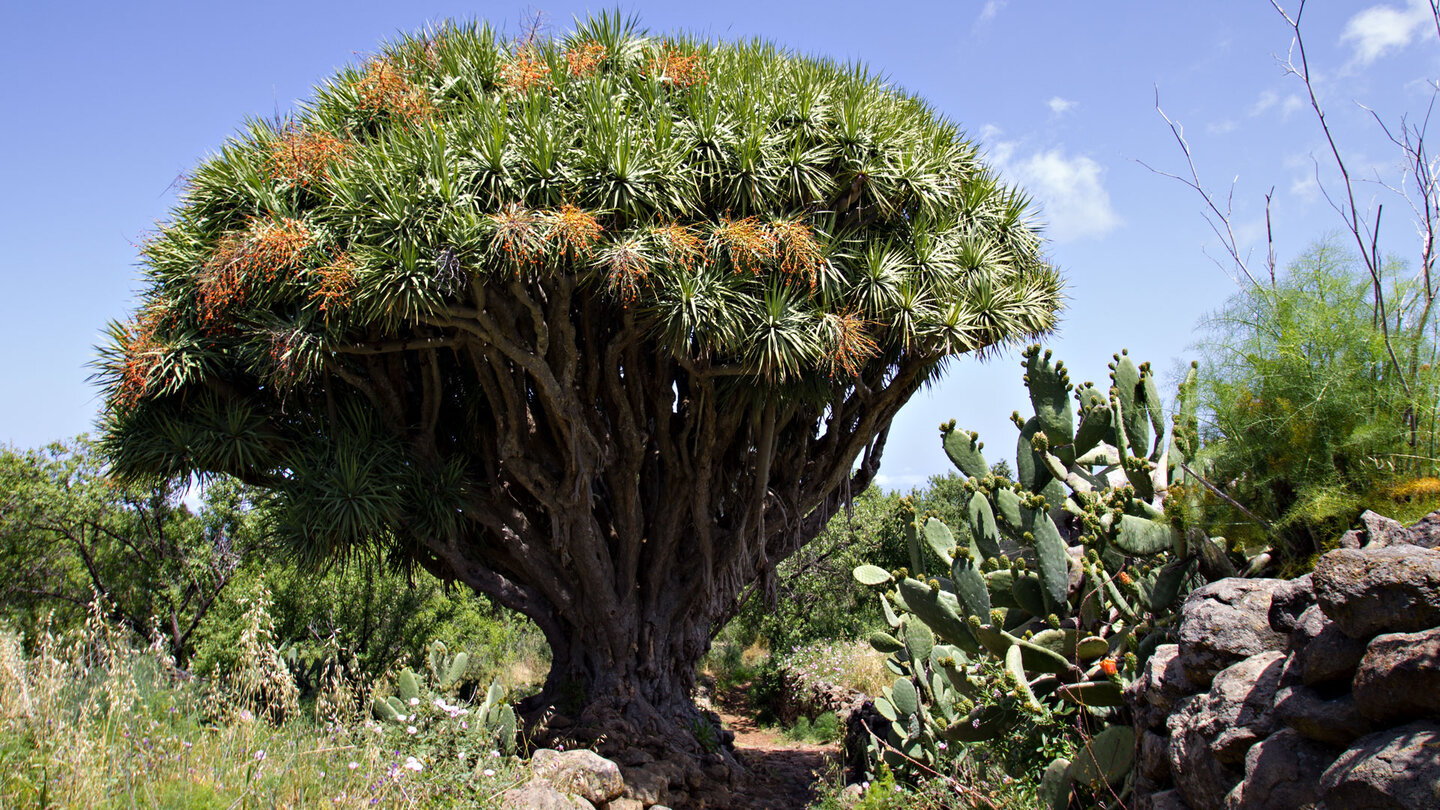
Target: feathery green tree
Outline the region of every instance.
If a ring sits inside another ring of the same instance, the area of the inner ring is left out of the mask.
[[[1386,264],[1380,280],[1390,319],[1388,333],[1381,329],[1373,281],[1361,262],[1335,238],[1315,241],[1271,283],[1245,286],[1202,324],[1200,397],[1206,415],[1204,467],[1249,514],[1233,513],[1227,501],[1213,504],[1234,525],[1223,532],[1231,538],[1275,543],[1291,564],[1306,560],[1345,531],[1365,508],[1383,506],[1374,502],[1389,481],[1434,475],[1436,466],[1437,338],[1435,321],[1430,316],[1431,297],[1395,259]],[[1397,373],[1389,348],[1393,347],[1406,377]]]
[[[862,67],[797,56],[766,43],[723,44],[645,34],[634,21],[601,14],[562,38],[507,41],[487,26],[449,25],[406,39],[328,81],[289,123],[255,123],[195,169],[173,218],[142,248],[148,284],[134,319],[114,325],[98,364],[106,396],[105,443],[121,475],[231,474],[271,491],[279,530],[305,558],[318,561],[374,548],[480,591],[534,619],[552,646],[553,668],[539,701],[631,740],[693,727],[694,666],[740,597],[819,531],[850,492],[861,492],[876,472],[891,418],[952,357],[1047,332],[1060,304],[1060,277],[1046,260],[1024,196],[998,182],[954,124]]]

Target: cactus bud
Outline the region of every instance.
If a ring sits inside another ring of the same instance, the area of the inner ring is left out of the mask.
[[[1061,622],[1059,618],[1056,614],[1052,613],[1046,617],[1047,624],[1053,629],[1061,629]]]
[[[1127,670],[1133,672],[1138,668],[1138,658],[1134,652],[1126,652],[1124,659],[1124,663]]]

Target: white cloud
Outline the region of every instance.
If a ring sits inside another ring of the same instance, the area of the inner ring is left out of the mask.
[[[1286,119],[1292,114],[1306,106],[1306,100],[1300,94],[1292,94],[1282,97],[1275,90],[1266,90],[1251,104],[1246,113],[1251,117],[1256,117],[1277,108],[1282,119]]]
[[[898,491],[907,492],[922,485],[928,481],[928,476],[916,474],[907,474],[891,475],[884,473],[877,473],[874,479],[874,483],[883,489],[891,492]]]
[[[1206,133],[1213,135],[1222,135],[1230,133],[1238,129],[1238,123],[1232,119],[1226,119],[1221,121],[1209,123],[1206,127]]]
[[[1406,47],[1423,28],[1434,24],[1431,8],[1426,0],[1411,0],[1408,7],[1402,8],[1384,5],[1373,6],[1358,13],[1349,19],[1340,38],[1342,42],[1352,42],[1354,49],[1354,60],[1362,64],[1369,64],[1389,51]]]
[[[987,0],[980,14],[979,21],[984,22],[994,19],[1005,6],[1009,0]]]
[[[1273,107],[1279,100],[1279,94],[1272,90],[1265,90],[1251,106],[1248,111],[1249,116],[1258,116]]]
[[[1018,156],[1016,142],[999,140],[1002,131],[987,124],[981,131],[982,138],[989,144],[988,159],[1008,180],[1016,183],[1039,203],[1048,234],[1057,242],[1102,237],[1121,225],[1123,221],[1113,208],[1103,183],[1104,167],[1086,155],[1068,156],[1062,146]]]
[[[1047,104],[1053,114],[1058,116],[1064,114],[1074,108],[1077,104],[1077,102],[1057,96],[1050,98]]]
[[[1289,192],[1303,202],[1313,202],[1321,197],[1321,189],[1316,174],[1316,166],[1314,157],[1309,154],[1293,154],[1286,157],[1283,165],[1293,173]]]

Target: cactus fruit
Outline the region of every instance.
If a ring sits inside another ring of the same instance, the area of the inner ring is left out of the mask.
[[[855,569],[856,580],[879,589],[888,625],[897,632],[871,635],[872,646],[888,654],[887,667],[899,677],[875,703],[892,726],[884,735],[872,732],[873,757],[904,769],[908,757],[926,766],[938,740],[971,742],[995,739],[1029,716],[1089,715],[1074,728],[1102,729],[1070,764],[1058,759],[1043,779],[1046,806],[1065,807],[1072,784],[1115,783],[1126,778],[1133,732],[1123,724],[1122,691],[1154,648],[1172,631],[1176,606],[1185,592],[1217,574],[1234,575],[1222,543],[1178,522],[1197,509],[1165,510],[1172,485],[1196,483],[1179,464],[1198,452],[1193,366],[1179,390],[1173,435],[1166,437],[1160,399],[1149,363],[1136,365],[1126,351],[1114,356],[1108,395],[1089,382],[1075,388],[1063,364],[1033,345],[1025,353],[1025,380],[1035,414],[1011,416],[1019,430],[1014,483],[991,474],[977,434],[956,430],[954,421],[941,425],[943,448],[964,477],[963,526],[947,526],[936,518],[914,518],[906,524],[912,568],[895,577],[872,565]],[[945,571],[938,577],[925,573],[934,557]]]

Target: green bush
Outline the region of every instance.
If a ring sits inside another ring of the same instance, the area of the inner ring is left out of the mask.
[[[1395,505],[1384,495],[1395,481],[1436,474],[1437,449],[1436,323],[1413,282],[1403,280],[1400,266],[1391,261],[1381,282],[1390,308],[1390,349],[1375,315],[1372,280],[1352,254],[1329,239],[1316,242],[1270,285],[1254,284],[1240,290],[1203,324],[1201,394],[1203,432],[1211,480],[1246,509],[1212,497],[1216,531],[1245,544],[1275,544],[1293,571],[1351,527],[1364,508],[1390,512]]]

